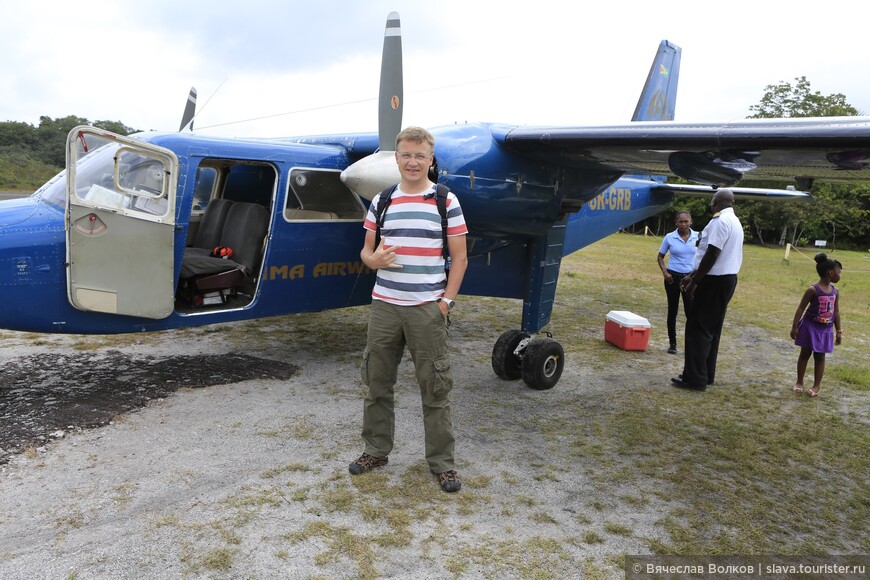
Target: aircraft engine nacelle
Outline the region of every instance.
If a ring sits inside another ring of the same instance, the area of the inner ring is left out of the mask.
[[[352,191],[358,195],[370,201],[382,190],[399,182],[401,178],[395,156],[395,151],[379,151],[356,162],[342,172],[340,176],[343,183]]]

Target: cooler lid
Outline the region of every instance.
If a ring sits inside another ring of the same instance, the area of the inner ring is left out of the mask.
[[[606,319],[614,322],[622,326],[629,327],[641,327],[650,328],[650,324],[648,320],[629,311],[611,311],[606,315]]]

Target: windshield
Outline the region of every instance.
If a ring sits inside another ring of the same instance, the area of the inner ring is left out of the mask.
[[[38,189],[31,197],[37,198],[55,207],[60,210],[64,210],[65,198],[65,178],[66,172],[64,170],[51,179]]]
[[[83,183],[87,180],[94,184],[99,173],[107,172],[109,188],[112,184],[113,158],[113,153],[119,146],[110,147],[111,142],[102,139],[97,148],[92,149],[88,154],[82,151],[79,144],[79,158],[77,166],[77,182]],[[59,173],[36,191],[33,196],[61,210],[65,208],[66,192],[66,170]]]

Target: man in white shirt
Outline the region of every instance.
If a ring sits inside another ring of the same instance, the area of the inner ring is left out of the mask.
[[[730,189],[718,189],[711,201],[711,207],[716,213],[701,233],[695,258],[694,271],[682,279],[680,287],[693,296],[692,307],[687,318],[685,337],[685,358],[683,374],[670,380],[677,387],[703,391],[709,385],[714,383],[720,337],[728,305],[734,293],[737,283],[737,275],[742,264],[743,228],[733,209],[734,195]]]

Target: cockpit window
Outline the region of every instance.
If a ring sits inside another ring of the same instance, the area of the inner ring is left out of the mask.
[[[34,192],[32,197],[40,199],[44,202],[60,210],[64,210],[66,191],[66,179],[65,181],[66,172],[62,171]]]
[[[117,171],[117,183],[123,191],[136,195],[149,194],[160,196],[162,191],[165,187],[167,176],[162,164],[159,160],[143,155],[129,149],[121,148],[116,155],[117,161],[115,167]]]
[[[34,192],[33,196],[61,210],[65,208],[66,196],[66,170],[59,173]],[[77,172],[86,171],[85,167],[93,160],[94,156],[106,155],[106,151],[103,147],[112,142],[94,135],[89,135],[86,143],[83,138],[76,141],[76,153],[78,164]],[[87,144],[91,145],[86,149]]]

